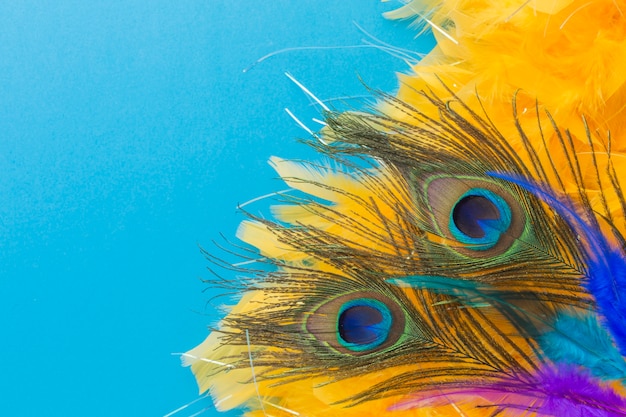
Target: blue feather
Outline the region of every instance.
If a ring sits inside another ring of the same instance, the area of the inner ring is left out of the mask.
[[[582,238],[581,243],[582,249],[588,259],[587,281],[583,284],[596,301],[598,312],[613,338],[621,354],[626,356],[626,299],[626,261],[624,250],[611,244],[600,231],[592,227],[576,213],[571,202],[563,202],[550,192],[539,185],[517,176],[492,172],[488,174],[515,184],[529,191],[549,205],[554,209],[568,222],[572,229],[578,231]]]
[[[616,349],[610,336],[598,322],[594,314],[577,314],[573,312],[560,314],[555,321],[554,330],[543,335],[541,339],[541,345],[545,354],[554,362],[585,367],[595,376],[605,380],[611,380],[626,379],[626,362]]]
[[[516,307],[510,304],[502,297],[504,294],[498,291],[488,284],[442,276],[428,275],[414,275],[402,277],[392,278],[386,280],[389,284],[401,287],[406,287],[417,288],[457,297],[460,302],[467,307],[480,308],[494,306],[492,305],[506,306],[509,308],[516,309]]]

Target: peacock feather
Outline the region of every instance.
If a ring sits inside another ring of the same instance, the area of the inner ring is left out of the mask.
[[[259,251],[242,255],[258,259],[259,267],[230,266],[244,277],[222,284],[241,293],[241,298],[204,342],[185,355],[202,392],[209,390],[219,410],[241,407],[247,416],[626,416],[626,91],[626,0],[449,0],[443,1],[415,0],[389,14],[390,18],[412,19],[425,30],[432,28],[438,45],[401,80],[397,96],[378,93],[379,105],[366,111],[326,112],[326,127],[310,143],[322,156],[318,163],[272,159],[271,164],[287,185],[298,192],[272,208],[272,220],[251,215],[239,228],[238,237]]]

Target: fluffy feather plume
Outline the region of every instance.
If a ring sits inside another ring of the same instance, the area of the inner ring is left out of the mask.
[[[397,97],[380,93],[380,104],[369,112],[327,113],[324,140],[310,143],[326,158],[322,163],[293,162],[274,158],[270,162],[288,185],[299,193],[272,209],[273,220],[252,216],[239,227],[238,238],[258,249],[258,268],[230,267],[244,276],[226,284],[243,296],[206,340],[183,357],[195,374],[202,392],[209,390],[219,411],[241,407],[248,416],[626,416],[626,201],[623,190],[626,173],[625,105],[626,51],[626,2],[619,0],[576,1],[472,0],[441,1],[413,0],[387,17],[411,19],[436,35],[438,46],[402,79]]]
[[[626,2],[619,0],[550,0],[546,1],[524,0],[458,0],[442,1],[412,0],[402,8],[389,14],[389,18],[408,18],[423,26],[434,28],[437,45],[429,55],[413,68],[414,74],[401,77],[402,85],[398,94],[399,98],[414,105],[421,102],[419,91],[432,88],[443,99],[451,97],[437,80],[441,80],[454,91],[455,95],[475,108],[477,93],[492,120],[510,120],[511,99],[518,90],[524,99],[524,107],[533,107],[537,99],[542,110],[547,109],[565,126],[582,139],[585,135],[580,123],[581,114],[586,115],[593,128],[605,133],[609,131],[616,137],[623,137],[625,124],[624,111],[626,73],[615,69],[626,66]],[[614,151],[624,151],[626,143],[615,143]]]

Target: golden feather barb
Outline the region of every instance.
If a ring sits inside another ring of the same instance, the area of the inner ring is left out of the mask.
[[[601,106],[584,87],[569,101],[560,100],[551,114],[544,84],[492,75],[497,82],[489,88],[472,59],[483,56],[471,49],[485,43],[488,52],[493,32],[510,35],[528,25],[552,33],[551,19],[561,19],[561,28],[574,25],[585,7],[576,1],[562,2],[546,11],[526,2],[454,2],[423,6],[411,1],[397,16],[420,15],[446,33],[429,58],[415,68],[417,76],[407,78],[397,97],[381,94],[381,104],[372,112],[327,113],[323,140],[310,143],[329,160],[321,163],[300,163],[275,159],[271,162],[287,184],[301,194],[273,208],[274,220],[252,217],[239,228],[239,238],[257,248],[264,259],[231,286],[242,291],[242,298],[210,336],[185,356],[203,391],[210,390],[219,409],[248,408],[247,415],[393,416],[503,416],[626,415],[626,302],[621,301],[626,287],[624,165],[616,162],[625,156],[612,131],[621,132],[618,105],[608,104],[621,89],[615,87]],[[617,19],[621,2],[599,2]],[[616,81],[602,72],[602,88]],[[460,65],[451,66],[449,59],[463,55]],[[468,28],[468,17],[476,15],[476,24]],[[423,75],[436,68],[437,77]]]

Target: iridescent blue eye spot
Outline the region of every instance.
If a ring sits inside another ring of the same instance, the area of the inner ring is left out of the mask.
[[[453,222],[457,229],[470,238],[474,238],[478,239],[484,237],[486,233],[481,224],[486,220],[499,220],[500,214],[494,203],[484,196],[474,195],[470,195],[462,198],[456,205],[453,210]]]
[[[373,349],[379,346],[385,342],[389,336],[393,323],[392,314],[390,310],[385,304],[378,300],[365,298],[351,300],[343,304],[339,312],[337,320],[337,334],[340,344],[353,351],[359,352]]]
[[[452,209],[449,224],[450,231],[455,238],[463,243],[474,245],[474,249],[485,250],[492,248],[498,241],[503,233],[507,231],[511,225],[511,209],[505,200],[493,192],[487,189],[475,188],[468,191],[462,195]]]

